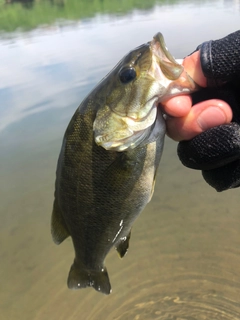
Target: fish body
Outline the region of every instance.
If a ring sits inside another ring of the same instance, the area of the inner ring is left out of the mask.
[[[71,235],[75,252],[75,258],[68,277],[68,287],[74,289],[89,287],[108,295],[112,290],[104,260],[111,248],[115,247],[122,258],[128,250],[131,228],[135,220],[150,200],[154,189],[154,183],[163,148],[165,131],[165,123],[158,104],[166,97],[173,95],[192,92],[195,88],[194,82],[187,76],[182,66],[175,61],[166,48],[162,35],[158,33],[153,40],[135,49],[125,56],[82,102],[71,119],[64,136],[56,173],[55,196],[52,215],[51,230],[54,242],[59,244]]]

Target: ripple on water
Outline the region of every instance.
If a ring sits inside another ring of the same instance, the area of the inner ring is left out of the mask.
[[[236,288],[235,284],[230,281],[222,280],[218,278],[208,277],[203,280],[197,276],[189,275],[188,279],[175,278],[168,282],[158,284],[150,283],[145,284],[149,289],[139,288],[138,293],[134,295],[123,304],[115,309],[106,319],[109,320],[148,320],[152,319],[171,320],[201,320],[205,319],[210,320],[240,320],[240,306],[238,297],[240,297],[240,288]],[[210,289],[214,287],[216,289]]]

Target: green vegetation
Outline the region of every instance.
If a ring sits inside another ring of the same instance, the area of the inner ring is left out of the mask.
[[[169,4],[179,1],[149,0],[31,0],[0,0],[0,31],[8,32],[12,32],[19,29],[23,30],[30,30],[43,25],[50,25],[56,22],[63,21],[74,21],[92,17],[98,13],[103,14],[109,14],[122,15],[134,9],[149,9],[156,4]]]

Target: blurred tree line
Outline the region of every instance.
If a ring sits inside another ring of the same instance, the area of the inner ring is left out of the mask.
[[[121,15],[131,11],[131,10],[136,9],[144,10],[151,9],[156,4],[173,4],[182,0],[169,0],[171,1],[163,0],[0,0],[0,31],[12,32],[20,28],[22,30],[30,30],[41,25],[50,25],[59,20],[69,20],[74,21],[92,17],[99,13],[102,14],[110,14]]]

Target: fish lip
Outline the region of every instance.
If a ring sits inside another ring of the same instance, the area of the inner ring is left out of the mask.
[[[161,32],[159,32],[152,38],[154,39],[150,42],[150,46],[152,50],[153,50],[156,45],[160,47],[160,50],[162,50],[166,57],[174,64],[175,64],[179,65],[175,59],[168,50],[168,49],[165,42],[164,38]]]
[[[152,55],[159,67],[161,71],[160,73],[168,80],[173,81],[177,80],[181,75],[184,70],[184,67],[180,64],[179,64],[168,50],[163,36],[159,31],[153,38],[153,39],[150,44],[150,49],[152,53]]]
[[[182,94],[188,94],[199,89],[199,87],[194,81],[187,73],[184,69],[183,65],[176,60],[168,50],[163,36],[161,32],[158,32],[153,38],[150,44],[150,49],[155,60],[155,68],[157,64],[159,74],[162,74],[166,78],[165,82],[168,87],[168,95],[163,96],[165,100],[172,96]],[[178,89],[174,91],[174,87]],[[154,74],[157,74],[156,70]],[[163,76],[162,80],[165,78]]]

